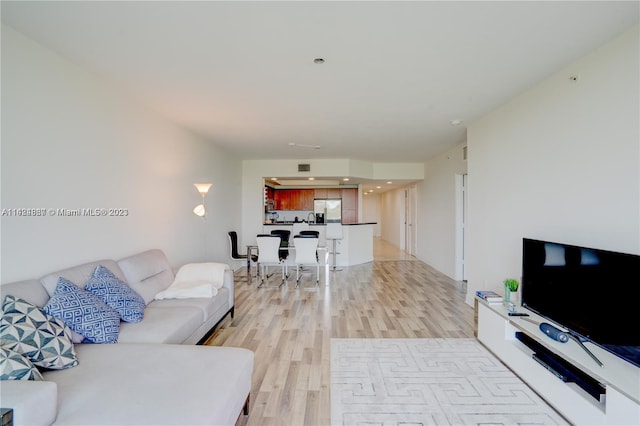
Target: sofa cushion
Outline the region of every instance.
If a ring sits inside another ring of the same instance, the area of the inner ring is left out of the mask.
[[[113,260],[106,259],[98,261],[83,264],[49,274],[40,279],[41,282],[50,296],[54,293],[60,277],[63,277],[69,281],[75,283],[79,286],[83,286],[92,275],[98,265],[102,265],[106,267],[111,271],[119,278],[126,282],[125,278],[117,263]]]
[[[112,308],[117,311],[121,319],[126,322],[138,322],[142,321],[146,304],[142,297],[124,282],[117,277],[107,268],[101,265],[98,265],[84,287],[84,290],[95,295]]]
[[[2,407],[11,407],[13,410],[13,425],[46,426],[50,425],[55,421],[57,412],[57,384],[50,381],[33,381],[13,380],[13,381],[2,381]]]
[[[173,271],[163,251],[156,249],[150,250],[119,260],[118,264],[124,275],[129,286],[142,296],[147,304],[154,300],[155,295],[159,292],[168,288],[174,279]]]
[[[177,307],[184,308],[196,308],[202,313],[202,321],[205,321],[214,315],[221,307],[225,307],[225,312],[231,308],[228,304],[228,289],[223,288],[219,290],[217,297],[211,298],[199,298],[177,299],[170,299],[156,300],[150,303],[146,308],[173,308]]]
[[[39,371],[29,359],[23,355],[6,347],[0,347],[0,380],[43,380],[43,378]]]
[[[160,308],[149,305],[145,310],[145,319],[139,323],[121,323],[120,332],[118,341],[121,343],[170,343],[179,344],[184,342],[199,326],[203,321],[202,314],[199,309],[192,307],[176,307]]]
[[[89,343],[117,343],[120,321],[119,314],[96,296],[83,290],[65,278],[60,277],[54,293],[48,303],[42,309],[47,313],[62,320],[73,330],[83,336]]]
[[[0,294],[3,298],[7,295],[12,295],[22,299],[39,307],[43,307],[47,302],[49,300],[50,296],[42,284],[40,280],[31,279],[33,280],[27,280],[9,283],[0,285]]]
[[[79,345],[78,352],[80,366],[69,370],[46,372],[44,378],[57,383],[59,406],[56,424],[68,425],[234,425],[250,390],[253,367],[253,352],[240,348],[179,345],[133,344],[112,345]],[[134,326],[140,324],[124,324]]]
[[[0,320],[0,343],[3,347],[14,350],[24,355],[36,366],[51,369],[61,369],[75,367],[78,363],[71,337],[71,330],[60,320],[46,313],[36,306],[12,295],[6,295],[2,305],[3,316]]]

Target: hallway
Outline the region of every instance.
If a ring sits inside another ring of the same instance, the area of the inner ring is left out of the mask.
[[[418,260],[413,256],[409,255],[406,251],[402,250],[396,246],[379,237],[374,237],[373,245],[373,249],[374,261],[399,261],[397,260],[413,261]]]

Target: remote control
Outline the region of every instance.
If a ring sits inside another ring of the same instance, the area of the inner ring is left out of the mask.
[[[530,315],[526,313],[514,312],[508,312],[509,317],[510,316],[527,317]]]

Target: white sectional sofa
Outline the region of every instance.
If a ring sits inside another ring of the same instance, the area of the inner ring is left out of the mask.
[[[98,265],[103,265],[137,292],[145,300],[144,319],[137,323],[121,323],[117,344],[101,344],[79,343],[74,345],[79,365],[67,369],[42,371],[43,381],[5,380],[0,383],[1,407],[13,409],[14,425],[233,425],[244,410],[247,415],[253,368],[253,352],[240,348],[198,346],[193,344],[205,339],[209,331],[228,314],[234,314],[233,270],[224,270],[224,283],[215,297],[154,300],[156,294],[166,289],[173,282],[175,275],[164,253],[159,250],[151,250],[117,261],[104,259],[49,274],[39,280],[28,280],[0,286],[1,296],[13,295],[42,308],[54,292],[59,277],[63,277],[81,287]]]

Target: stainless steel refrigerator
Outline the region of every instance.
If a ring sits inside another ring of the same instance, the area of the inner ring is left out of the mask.
[[[317,218],[322,217],[324,218],[324,223],[341,223],[341,218],[342,210],[341,199],[315,199],[314,202],[314,213],[316,216],[316,222],[320,223]]]

